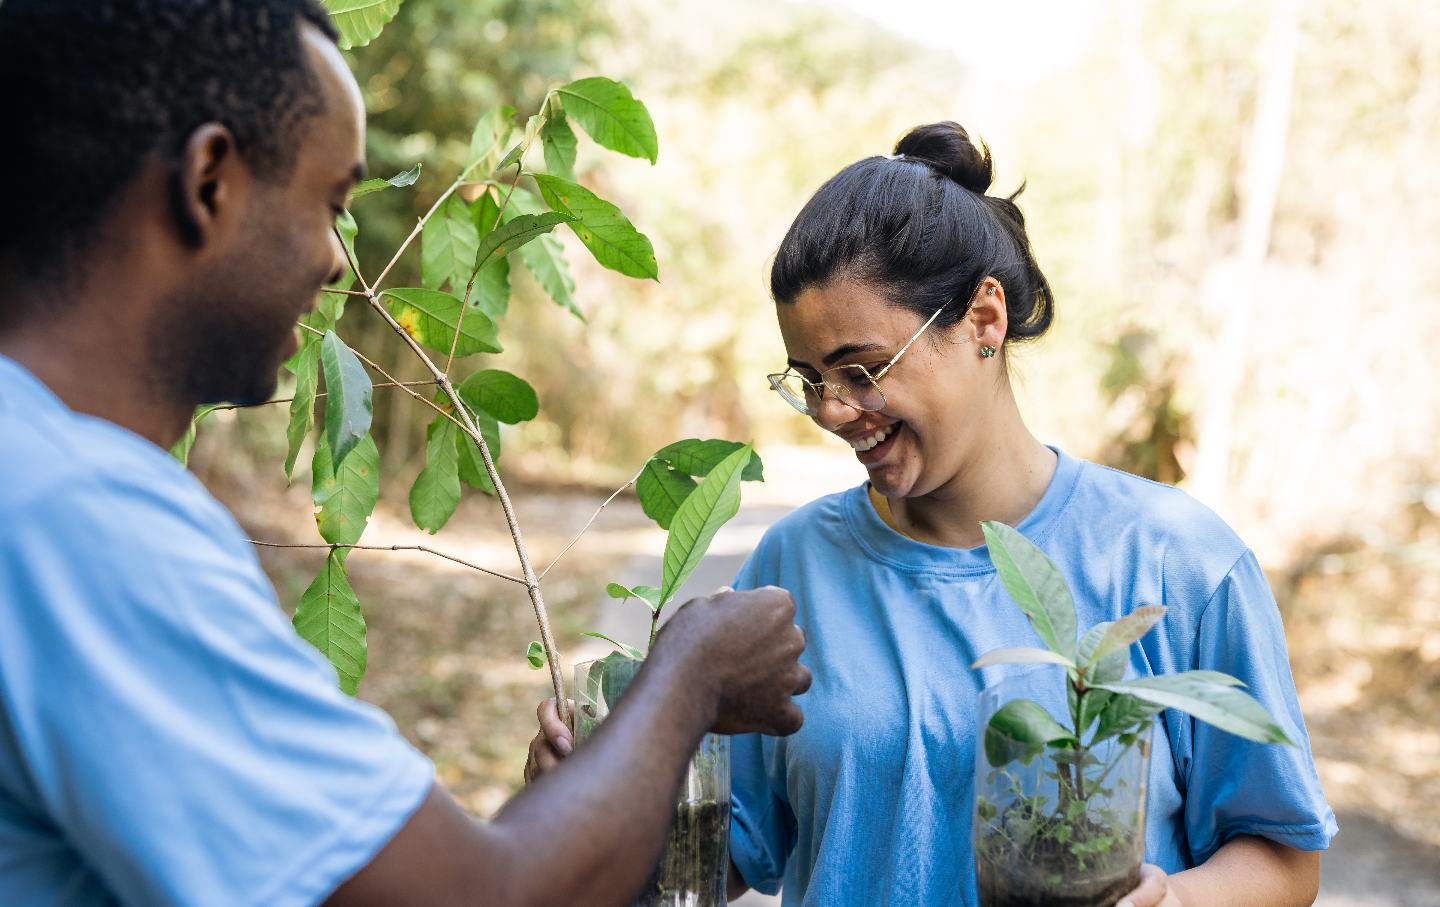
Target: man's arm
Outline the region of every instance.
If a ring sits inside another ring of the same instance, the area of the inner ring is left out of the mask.
[[[625,696],[590,739],[560,767],[519,794],[491,823],[480,823],[468,817],[438,784],[417,812],[374,860],[337,890],[329,903],[338,907],[423,903],[428,905],[487,904],[548,907],[584,900],[588,905],[626,904],[641,887],[661,849],[686,765],[705,731],[792,733],[803,721],[790,696],[809,687],[809,673],[796,662],[804,641],[792,622],[794,605],[787,594],[774,589],[748,593],[729,593],[689,604],[676,613]]]

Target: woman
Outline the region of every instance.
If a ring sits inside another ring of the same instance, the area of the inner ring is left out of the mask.
[[[1031,251],[1022,214],[1011,198],[988,196],[993,163],[956,123],[915,128],[898,143],[895,155],[859,160],[824,185],[803,209],[778,250],[770,281],[789,361],[770,383],[791,405],[851,444],[869,475],[867,484],[808,504],[771,528],[741,571],[736,587],[778,584],[794,594],[814,679],[802,731],[788,738],[737,737],[733,751],[732,896],[746,885],[772,892],[783,882],[786,905],[934,905],[975,900],[970,838],[976,701],[986,678],[966,666],[992,647],[1039,644],[1025,618],[1005,592],[983,546],[982,519],[1014,525],[1055,560],[1073,587],[1081,627],[1118,617],[1143,603],[1165,602],[1170,613],[1130,654],[1128,673],[1137,677],[1205,667],[1239,676],[1300,747],[1254,745],[1172,711],[1163,712],[1153,740],[1144,882],[1122,902],[1132,905],[1310,904],[1318,888],[1318,857],[1337,829],[1318,784],[1294,690],[1278,612],[1256,558],[1218,517],[1180,491],[1071,457],[1034,439],[1018,411],[1006,371],[1008,345],[1041,337],[1052,321],[1055,301]],[[530,760],[543,769],[570,743],[549,705]]]

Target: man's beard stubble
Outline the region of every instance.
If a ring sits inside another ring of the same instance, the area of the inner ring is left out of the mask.
[[[292,318],[279,319],[271,312],[243,298],[241,286],[219,282],[200,292],[165,301],[167,316],[152,323],[148,338],[148,357],[158,385],[172,388],[182,399],[199,405],[225,403],[253,405],[267,401],[276,391],[281,353],[295,322]]]

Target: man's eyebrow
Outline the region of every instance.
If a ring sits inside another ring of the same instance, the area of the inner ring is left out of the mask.
[[[828,367],[845,357],[855,353],[879,351],[885,349],[884,345],[877,343],[866,343],[862,344],[844,344],[823,357],[822,363]],[[801,368],[815,370],[810,364],[790,357],[786,363],[793,368]]]

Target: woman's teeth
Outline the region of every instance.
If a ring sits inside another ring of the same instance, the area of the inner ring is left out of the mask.
[[[862,452],[870,450],[888,438],[897,429],[898,423],[879,430],[873,434],[849,442],[854,450]]]

